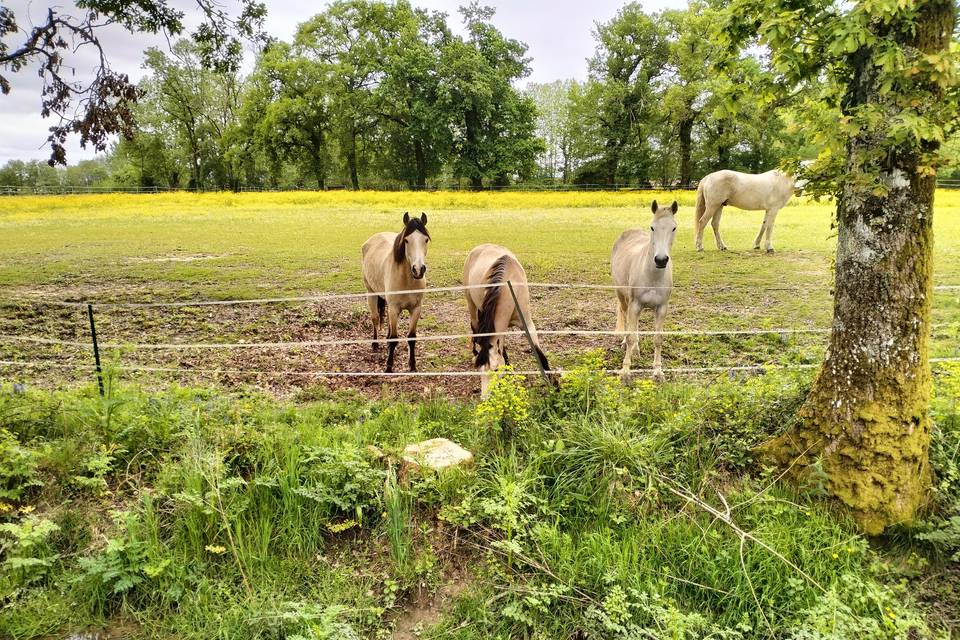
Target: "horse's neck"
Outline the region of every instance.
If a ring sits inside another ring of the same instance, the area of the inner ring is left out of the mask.
[[[391,288],[395,291],[409,291],[412,289],[418,289],[423,287],[423,280],[416,280],[410,270],[410,262],[406,260],[397,261],[391,258],[390,261],[390,280]]]

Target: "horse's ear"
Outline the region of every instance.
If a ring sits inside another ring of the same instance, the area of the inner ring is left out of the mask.
[[[678,201],[674,200],[671,206],[671,212],[675,214],[678,210]]]
[[[427,222],[427,214],[424,212],[422,212],[420,218],[423,225],[426,226]]]
[[[658,209],[658,204],[656,200],[653,200],[651,207],[651,212],[656,213]]]
[[[403,220],[404,224],[408,224],[410,220],[410,217],[409,212],[405,212],[403,218]]]

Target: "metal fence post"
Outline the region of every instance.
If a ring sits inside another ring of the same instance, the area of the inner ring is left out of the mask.
[[[508,287],[514,302],[517,313],[520,318],[522,327],[525,334],[539,370],[544,380],[551,387],[551,381],[542,364],[539,357],[537,357],[537,347],[529,330],[527,322],[521,309],[511,281],[507,281]]]
[[[94,316],[93,305],[88,302],[87,308],[90,327],[93,346],[99,392],[102,398],[105,394],[99,350],[96,330]]]

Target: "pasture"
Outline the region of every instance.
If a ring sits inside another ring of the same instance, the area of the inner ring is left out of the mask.
[[[481,241],[509,246],[524,264],[532,282],[610,284],[609,257],[613,241],[625,227],[649,225],[651,199],[680,202],[674,260],[675,286],[666,330],[810,329],[827,327],[831,316],[830,281],[834,245],[830,204],[794,199],[777,219],[774,256],[750,249],[763,214],[729,209],[723,217],[723,232],[731,250],[718,253],[708,235],[705,253],[693,251],[693,193],[363,193],[332,193],[119,195],[6,198],[0,201],[0,298],[110,302],[245,299],[363,291],[359,266],[360,244],[375,231],[400,229],[403,211],[428,212],[433,240],[429,249],[427,279],[430,287],[458,285],[466,252]],[[363,299],[315,303],[97,310],[99,338],[107,343],[248,342],[360,339],[370,336]],[[306,387],[317,379],[237,372],[277,370],[278,354],[286,371],[381,371],[383,355],[375,356],[366,345],[296,349],[124,351],[121,364],[181,368],[180,381],[253,384],[279,391]],[[665,368],[816,362],[822,353],[822,334],[745,336],[674,336],[665,340]],[[613,330],[616,304],[610,290],[534,290],[533,313],[540,330]],[[89,332],[83,310],[21,304],[0,312],[0,333],[86,341]],[[960,285],[960,193],[942,190],[937,197],[935,283]],[[428,295],[419,334],[465,334],[469,328],[461,292]],[[545,348],[555,366],[570,366],[586,347],[606,347],[611,367],[620,361],[616,337],[545,337]],[[936,292],[934,356],[956,356],[957,290]],[[466,340],[421,343],[421,371],[469,371]],[[57,358],[60,363],[89,363],[89,350],[5,342],[0,347],[1,360]],[[650,367],[651,340],[642,340],[636,367]],[[533,368],[523,341],[513,337],[521,368]],[[42,382],[76,377],[74,372],[39,370]],[[345,386],[379,389],[381,380],[350,380]],[[450,392],[473,391],[473,381],[449,381]],[[188,369],[228,369],[231,373],[189,374]],[[649,313],[641,319],[641,330],[653,328]]]
[[[41,301],[129,302],[244,299],[360,292],[360,244],[375,231],[400,229],[403,211],[429,213],[429,286],[457,285],[467,250],[483,241],[502,243],[515,251],[533,282],[609,284],[609,248],[624,227],[648,225],[650,199],[679,200],[674,289],[666,330],[828,327],[833,236],[829,204],[795,201],[777,217],[775,255],[750,250],[762,214],[727,210],[722,221],[729,252],[693,251],[693,193],[325,193],[30,197],[0,200],[0,359],[46,363],[36,368],[0,367],[0,638],[207,638],[300,639],[672,638],[885,640],[949,638],[960,632],[960,531],[960,365],[936,366],[931,453],[933,499],[921,522],[866,539],[811,474],[800,483],[784,482],[756,454],[755,446],[792,427],[810,384],[811,369],[728,374],[721,367],[741,364],[815,364],[823,353],[823,334],[667,336],[664,347],[665,383],[639,379],[626,386],[602,370],[618,366],[623,352],[616,336],[541,336],[552,364],[568,370],[556,392],[547,394],[537,379],[501,378],[481,403],[477,379],[333,379],[310,371],[381,371],[384,359],[364,344],[329,347],[145,350],[133,343],[225,343],[367,338],[370,332],[363,299],[201,307],[96,308],[98,330],[108,364],[104,399],[92,381],[85,310]],[[610,290],[533,289],[532,312],[541,329],[614,329],[616,303]],[[939,192],[935,283],[960,285],[960,193]],[[472,464],[440,473],[416,470],[402,461],[407,443],[446,436],[474,453]],[[468,332],[465,303],[460,292],[427,295],[419,335]],[[960,291],[935,293],[933,357],[957,356]],[[469,346],[460,340],[422,343],[418,355],[421,371],[469,371]],[[524,370],[534,364],[521,338],[511,338],[511,363]],[[650,367],[652,341],[643,338],[636,367]],[[30,343],[23,336],[82,342],[82,346]],[[669,368],[721,366],[692,376]],[[171,367],[167,372],[130,371],[137,364]]]

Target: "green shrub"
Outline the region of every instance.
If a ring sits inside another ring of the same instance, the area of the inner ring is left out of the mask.
[[[0,566],[0,600],[13,599],[21,589],[41,582],[47,577],[58,557],[50,543],[50,538],[59,528],[54,522],[31,514],[17,522],[8,522],[0,524],[0,558],[4,558]]]
[[[32,450],[21,445],[17,438],[5,428],[0,428],[0,504],[10,501],[20,501],[31,488],[42,486],[37,471],[37,454]],[[4,512],[0,510],[0,517]]]
[[[745,380],[718,382],[686,402],[676,417],[675,428],[701,439],[715,452],[716,460],[728,469],[742,469],[753,463],[752,449],[762,442],[791,428],[809,389],[809,375],[805,373],[793,373],[785,372],[750,377]]]
[[[505,366],[490,374],[492,377],[488,388],[489,396],[477,405],[475,412],[478,426],[500,432],[508,438],[527,426],[530,418],[530,403],[528,393],[521,377],[512,375],[513,367]]]

